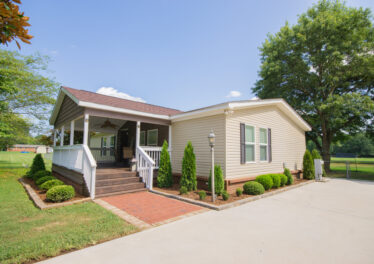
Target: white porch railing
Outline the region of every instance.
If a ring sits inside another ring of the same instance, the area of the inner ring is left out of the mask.
[[[96,166],[96,162],[93,157],[91,152],[87,145],[71,145],[65,146],[54,147],[53,157],[52,162],[57,165],[76,171],[82,174],[87,185],[88,190],[92,199],[96,198],[95,197]]]
[[[137,170],[140,176],[148,189],[152,190],[153,184],[153,171],[155,167],[155,163],[153,159],[148,155],[142,147],[137,147],[136,150]]]
[[[142,146],[141,147],[148,155],[154,162],[154,169],[158,169],[159,168],[160,160],[160,156],[162,148],[162,147],[143,146]]]

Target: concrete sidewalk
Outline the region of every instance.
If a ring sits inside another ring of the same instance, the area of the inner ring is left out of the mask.
[[[374,183],[362,181],[331,180],[325,183],[314,183],[267,198],[223,211],[211,211],[165,225],[54,258],[42,263],[185,263],[341,263],[373,263],[374,257]]]

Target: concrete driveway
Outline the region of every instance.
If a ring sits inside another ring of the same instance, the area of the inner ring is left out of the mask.
[[[187,263],[331,263],[374,263],[374,183],[361,181],[334,180],[324,183],[314,183],[273,196],[230,209],[222,211],[211,211],[115,240],[64,255],[45,261],[44,263]]]

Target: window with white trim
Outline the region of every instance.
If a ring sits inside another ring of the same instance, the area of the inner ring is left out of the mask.
[[[150,146],[157,146],[158,142],[158,129],[151,129],[153,130],[148,130],[147,133],[147,145]]]
[[[245,158],[246,162],[255,162],[255,126],[245,125]]]
[[[262,128],[259,129],[260,135],[260,161],[268,161],[268,129]]]
[[[140,143],[139,141],[140,146],[145,146],[145,131],[141,131],[140,134],[140,140],[139,138]]]

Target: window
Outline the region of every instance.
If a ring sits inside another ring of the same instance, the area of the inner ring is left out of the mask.
[[[138,143],[142,146],[145,146],[145,131],[141,131],[140,134],[140,143]]]
[[[264,128],[260,128],[260,161],[268,161],[268,130]]]
[[[253,126],[245,125],[245,161],[248,162],[255,162],[255,129]]]
[[[111,136],[110,139],[110,156],[114,156],[115,148],[115,142],[116,138],[115,136]]]
[[[101,137],[101,156],[106,156],[106,149],[107,143],[106,145],[107,141],[107,138],[105,137]]]
[[[158,142],[158,129],[154,129],[152,130],[148,130],[147,133],[147,145],[150,146],[157,146]]]

